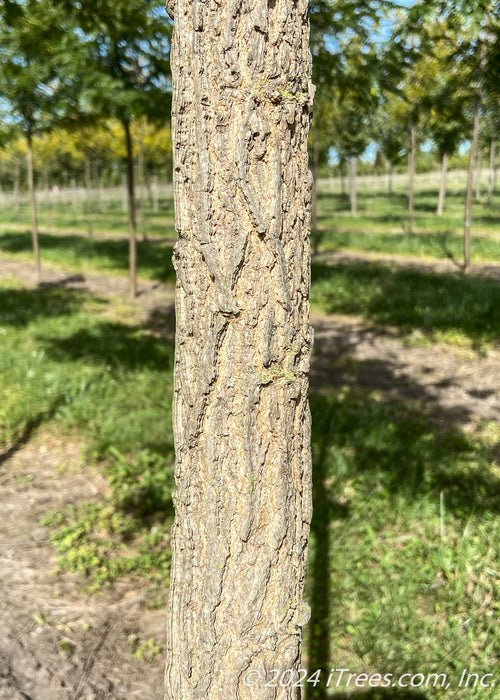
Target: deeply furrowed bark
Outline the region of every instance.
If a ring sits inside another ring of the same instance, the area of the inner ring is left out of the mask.
[[[308,317],[310,196],[311,177],[307,167],[307,136],[312,98],[308,36],[307,0],[204,0],[179,0],[168,8],[175,21],[172,51],[174,170],[177,242],[173,255],[177,273],[174,426],[176,453],[176,518],[172,533],[173,556],[167,632],[166,698],[173,700],[298,698],[299,689],[265,687],[272,669],[297,669],[300,663],[301,626],[309,619],[309,608],[302,600],[311,507],[310,417],[307,399],[309,362],[312,338]],[[261,681],[247,686],[244,680],[249,669],[261,673]]]

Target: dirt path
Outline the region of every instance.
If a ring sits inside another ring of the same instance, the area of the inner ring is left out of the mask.
[[[438,259],[414,257],[402,255],[390,255],[374,252],[367,252],[325,251],[314,256],[313,260],[318,263],[331,264],[342,262],[352,263],[373,262],[401,267],[410,267],[423,272],[445,273],[458,273],[463,271],[462,262],[450,259]],[[472,263],[469,275],[480,275],[500,280],[500,264],[493,262],[484,262],[482,263]]]
[[[47,539],[48,530],[40,526],[40,519],[48,508],[59,508],[66,504],[99,498],[105,487],[104,479],[82,463],[79,444],[73,440],[64,440],[44,429],[32,441],[0,465],[0,591],[2,603],[0,607],[0,700],[66,700],[109,698],[137,698],[143,700],[157,700],[162,697],[163,664],[160,655],[152,665],[136,659],[131,652],[131,640],[164,639],[164,611],[146,611],[144,596],[129,583],[114,586],[112,590],[90,596],[79,591],[77,578],[71,575],[53,575],[56,555]]]
[[[90,596],[79,592],[78,579],[70,575],[52,575],[56,554],[47,540],[47,530],[38,525],[45,510],[80,501],[101,498],[107,486],[101,476],[83,463],[79,441],[61,438],[47,430],[39,431],[27,445],[0,460],[0,617],[0,700],[125,699],[157,700],[162,697],[163,654],[159,654],[151,664],[136,659],[131,652],[131,639],[164,641],[164,611],[147,611],[142,593],[130,581],[113,586],[110,590]],[[375,389],[416,406],[415,410],[432,408],[438,425],[473,430],[481,420],[500,422],[500,404],[497,391],[500,384],[500,353],[494,352],[483,358],[444,347],[420,348],[406,346],[394,335],[353,319],[314,314],[315,342],[311,381],[313,392],[349,384]],[[173,288],[141,281],[138,298],[132,302],[143,320],[159,332],[172,334]],[[42,284],[57,284],[89,291],[104,298],[115,295],[127,296],[127,279],[102,275],[76,275],[45,265]],[[33,266],[22,262],[0,259],[0,278],[16,278],[29,287],[36,287]]]
[[[317,391],[346,384],[381,391],[391,398],[413,402],[416,410],[423,409],[436,415],[436,422],[444,427],[459,427],[471,432],[479,422],[488,421],[500,422],[500,351],[490,351],[486,357],[479,357],[471,352],[443,346],[410,347],[402,343],[397,336],[350,318],[333,317],[314,313],[311,318],[315,331],[315,347],[312,365],[311,380],[312,390]]]

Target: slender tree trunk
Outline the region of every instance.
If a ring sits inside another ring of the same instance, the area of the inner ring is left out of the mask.
[[[443,215],[445,198],[446,196],[446,186],[448,167],[448,154],[444,153],[442,157],[442,163],[440,185],[437,212],[438,217]]]
[[[494,191],[495,179],[496,148],[496,143],[495,139],[492,139],[490,145],[490,157],[489,161],[488,184],[488,205],[491,205],[493,195]]]
[[[393,178],[394,180],[394,167],[391,163],[388,168],[387,174],[388,186],[388,191],[389,195],[392,195],[394,191]]]
[[[152,204],[154,213],[159,213],[159,188],[158,177],[159,176],[155,175],[152,185]]]
[[[415,170],[417,138],[416,131],[416,126],[412,124],[410,131],[410,147],[408,159],[408,233],[413,234],[414,204],[414,186]]]
[[[125,119],[122,121],[124,130],[126,143],[126,151],[127,155],[126,164],[127,192],[128,211],[129,233],[129,294],[133,299],[137,294],[137,251],[136,234],[137,230],[136,223],[136,207],[134,177],[134,169],[132,140],[129,120]]]
[[[310,418],[307,397],[311,333],[308,320],[310,211],[312,178],[307,169],[307,135],[312,96],[308,42],[308,5],[307,0],[257,1],[244,12],[240,4],[176,0],[172,51],[174,172],[177,242],[174,252],[176,272],[176,346],[174,382],[174,433],[176,452],[175,522],[172,533],[172,565],[167,632],[166,700],[243,700],[298,699],[299,689],[264,687],[272,678],[271,669],[296,671],[300,664],[301,629],[311,613],[302,598],[311,508]]]
[[[121,188],[122,196],[122,210],[124,214],[128,215],[128,197],[127,178],[125,173],[122,176]]]
[[[147,240],[146,218],[145,211],[146,202],[145,175],[144,139],[144,134],[142,120],[139,120],[139,146],[138,169],[140,193],[139,199],[141,231],[143,241]]]
[[[41,281],[41,266],[39,246],[38,235],[37,211],[34,181],[33,154],[32,135],[29,129],[26,136],[27,150],[27,169],[28,191],[30,206],[31,229],[32,241],[35,263],[37,282]]]
[[[312,128],[313,142],[313,158],[312,169],[313,183],[311,195],[311,227],[313,234],[313,248],[314,254],[317,254],[319,250],[319,234],[317,216],[317,204],[318,190],[317,185],[318,181],[319,161],[319,144],[317,122],[313,120]]]
[[[348,158],[349,186],[349,196],[351,212],[352,215],[356,215],[357,211],[357,202],[356,179],[356,173],[357,161],[356,157],[352,156]]]
[[[482,166],[482,149],[478,141],[476,148],[476,155],[475,178],[475,201],[480,203],[481,197],[481,188]]]
[[[71,198],[72,210],[75,215],[77,211],[77,200],[76,183],[76,179],[72,177],[70,185],[71,193]]]
[[[345,159],[341,158],[339,162],[340,186],[341,184],[341,194],[344,195],[346,194],[345,172]]]
[[[86,157],[84,163],[84,176],[85,180],[86,202],[87,233],[90,239],[93,235],[93,207],[92,188],[91,169],[91,165],[89,157]]]
[[[468,167],[466,191],[464,231],[464,272],[469,272],[470,268],[470,240],[471,226],[472,204],[472,197],[474,170],[474,166],[476,155],[476,150],[478,145],[480,124],[480,103],[478,102],[475,110],[473,131],[471,143]]]
[[[20,212],[20,174],[21,176],[20,168],[20,164],[18,159],[16,158],[15,178],[14,187],[14,210],[16,218],[19,218]]]

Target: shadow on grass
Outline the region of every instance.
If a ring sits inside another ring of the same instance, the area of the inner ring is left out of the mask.
[[[147,369],[162,371],[172,370],[174,353],[173,344],[145,333],[139,328],[115,322],[98,322],[91,327],[79,330],[67,338],[47,338],[42,337],[38,339],[52,358],[60,362],[84,361],[97,365],[103,365],[109,369],[116,369],[125,368],[132,371]]]
[[[436,339],[438,333],[460,334],[468,339],[474,348],[479,349],[489,343],[497,343],[500,336],[500,281],[474,276],[465,277],[449,273],[435,273],[406,268],[396,268],[373,262],[362,262],[352,263],[340,262],[332,266],[315,263],[312,268],[312,302],[328,313],[345,314],[362,317],[378,324],[395,327],[404,335],[418,329],[432,340]]]
[[[349,591],[333,572],[339,569],[371,564],[365,557],[370,554],[353,546],[346,561],[337,561],[332,569],[332,551],[346,551],[337,547],[339,538],[349,538],[350,523],[361,517],[366,519],[375,532],[394,506],[406,512],[418,504],[439,503],[441,493],[445,494],[447,512],[466,523],[471,514],[497,516],[500,512],[500,480],[490,470],[496,447],[480,444],[460,430],[461,422],[467,418],[467,409],[457,412],[442,408],[425,388],[400,375],[400,366],[393,362],[354,359],[354,347],[359,340],[341,328],[337,337],[322,337],[321,328],[316,328],[318,341],[312,363],[311,394],[313,465],[313,495],[314,503],[308,572],[308,596],[312,611],[310,623],[306,629],[308,669],[320,669],[323,682],[333,666],[346,666],[339,658],[349,632],[346,628],[352,596],[363,598],[362,591]],[[411,657],[399,658],[395,648],[411,649],[415,641],[405,619],[388,640],[384,625],[372,634],[386,639],[394,659],[388,664],[383,652],[373,651],[372,640],[365,641],[363,650],[355,649],[360,664],[366,662],[367,668],[385,673],[423,667],[428,660]],[[306,700],[359,697],[384,700],[388,698],[430,698],[420,690],[376,689],[368,691],[328,693],[322,684],[315,687],[307,686]],[[404,576],[412,575],[398,572],[398,586],[406,587]],[[436,415],[448,427],[439,431],[434,421]],[[345,488],[355,483],[354,495],[346,497]],[[373,494],[381,494],[379,505],[373,499]],[[351,671],[366,672],[364,667]]]
[[[119,270],[128,271],[129,261],[129,244],[127,240],[92,239],[77,235],[61,235],[39,234],[39,240],[42,262],[46,260],[57,264],[78,265],[87,264],[95,270]],[[175,274],[171,259],[172,255],[172,246],[157,243],[153,245],[147,242],[138,241],[138,274],[163,282],[174,282]],[[32,247],[31,238],[28,233],[6,233],[0,235],[0,250],[9,253],[31,253]]]
[[[38,341],[50,359],[77,367],[90,365],[103,368],[107,373],[102,389],[96,388],[96,405],[91,419],[97,430],[94,448],[97,457],[106,459],[106,470],[113,492],[111,499],[117,509],[129,515],[138,526],[151,525],[160,517],[169,519],[173,514],[171,495],[173,484],[173,441],[171,433],[162,422],[166,417],[163,404],[170,401],[170,378],[174,356],[173,341],[145,332],[144,328],[116,322],[94,320],[87,328],[80,328],[66,338],[38,337]],[[173,313],[171,307],[164,307],[164,325],[173,324]]]
[[[139,326],[104,320],[82,310],[82,303],[90,298],[89,294],[52,285],[32,290],[0,289],[0,328],[9,325],[20,328],[32,322],[34,327],[20,333],[28,344],[17,352],[12,340],[5,348],[7,368],[11,362],[18,375],[35,351],[41,364],[34,379],[28,381],[21,394],[31,397],[12,430],[12,438],[4,451],[0,451],[0,465],[10,458],[30,440],[36,430],[59,414],[66,417],[71,425],[81,428],[87,436],[88,448],[97,459],[104,461],[114,493],[111,499],[118,509],[129,514],[135,523],[149,524],[153,517],[170,518],[172,513],[171,493],[173,486],[173,438],[170,430],[171,376],[174,355],[173,340],[173,305],[164,307],[151,317],[158,323],[159,313],[164,332],[160,338],[157,329],[152,333]],[[39,409],[47,403],[47,391],[56,395],[44,411]],[[100,300],[99,311],[106,311],[107,302]],[[45,320],[51,318],[50,332]]]
[[[76,312],[82,305],[86,297],[85,293],[80,291],[54,287],[47,287],[35,291],[23,289],[0,289],[0,327],[7,325],[17,327],[22,327],[33,321],[42,318],[56,318],[62,316],[68,316]]]
[[[36,431],[42,424],[49,421],[56,414],[57,410],[64,402],[64,398],[60,397],[45,411],[42,411],[35,416],[28,418],[21,432],[10,447],[0,454],[0,467],[8,460],[12,457],[29,442]]]

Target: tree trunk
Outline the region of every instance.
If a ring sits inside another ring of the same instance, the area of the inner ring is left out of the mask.
[[[307,399],[309,361],[312,337],[308,317],[310,261],[309,238],[312,177],[307,168],[307,136],[312,95],[308,41],[308,5],[306,0],[258,1],[244,12],[240,3],[206,3],[201,0],[176,0],[172,49],[174,173],[177,243],[173,254],[176,271],[176,348],[174,382],[174,435],[176,451],[175,522],[172,533],[172,565],[167,632],[166,699],[171,700],[262,700],[299,698],[299,688],[264,687],[273,678],[272,669],[297,671],[300,664],[301,626],[307,622],[311,611],[302,598],[311,509],[310,417]]]
[[[446,185],[448,166],[448,154],[444,152],[442,159],[442,164],[440,185],[437,212],[438,217],[443,215],[445,198],[446,196]]]
[[[357,161],[356,157],[352,156],[348,158],[349,178],[349,196],[351,212],[352,215],[356,215],[357,211],[357,203],[356,180],[356,171]]]
[[[86,193],[86,206],[87,228],[87,233],[90,239],[93,235],[93,209],[92,192],[91,188],[92,184],[91,177],[91,166],[89,157],[85,157],[84,166],[85,189]]]
[[[340,187],[341,185],[341,195],[346,195],[345,173],[344,164],[345,166],[345,159],[341,158],[339,161]]]
[[[19,161],[16,157],[15,177],[14,186],[14,211],[16,219],[18,219],[20,215],[20,176],[21,178],[20,165]]]
[[[492,139],[490,145],[490,157],[489,161],[488,184],[488,205],[491,205],[493,195],[494,191],[495,181],[495,174],[496,152],[496,143],[495,139]]]
[[[473,131],[470,150],[468,167],[466,193],[464,232],[464,272],[469,272],[470,268],[470,239],[471,225],[472,203],[473,178],[474,174],[474,166],[476,154],[476,150],[478,145],[480,121],[480,103],[478,102],[475,110]]]
[[[41,266],[38,236],[37,210],[34,183],[33,152],[31,131],[28,130],[26,137],[27,149],[27,169],[28,191],[30,206],[31,228],[32,241],[35,263],[37,282],[41,281]]]
[[[476,202],[480,202],[481,198],[481,187],[482,165],[482,149],[478,141],[476,145],[476,153],[475,192],[475,198]]]
[[[128,211],[129,233],[129,294],[133,299],[137,294],[137,262],[136,225],[136,207],[134,177],[134,167],[132,141],[129,121],[125,119],[122,121],[125,135],[127,156],[126,161],[126,174],[127,196]]]
[[[128,198],[127,179],[125,174],[122,174],[121,186],[122,202],[122,210],[125,215],[129,214],[128,213]]]
[[[391,163],[388,168],[387,174],[388,194],[392,196],[394,192],[393,180],[394,172],[394,167]]]
[[[412,124],[410,131],[410,147],[408,159],[408,233],[413,234],[414,204],[414,183],[415,173],[416,151],[416,126]]]
[[[139,202],[140,208],[140,217],[142,240],[147,241],[146,214],[145,210],[146,204],[146,189],[145,166],[144,143],[144,133],[142,120],[139,120],[139,146],[138,169],[140,192]]]
[[[152,187],[152,199],[153,213],[159,213],[159,188],[158,177],[159,176],[155,175],[153,180]]]

